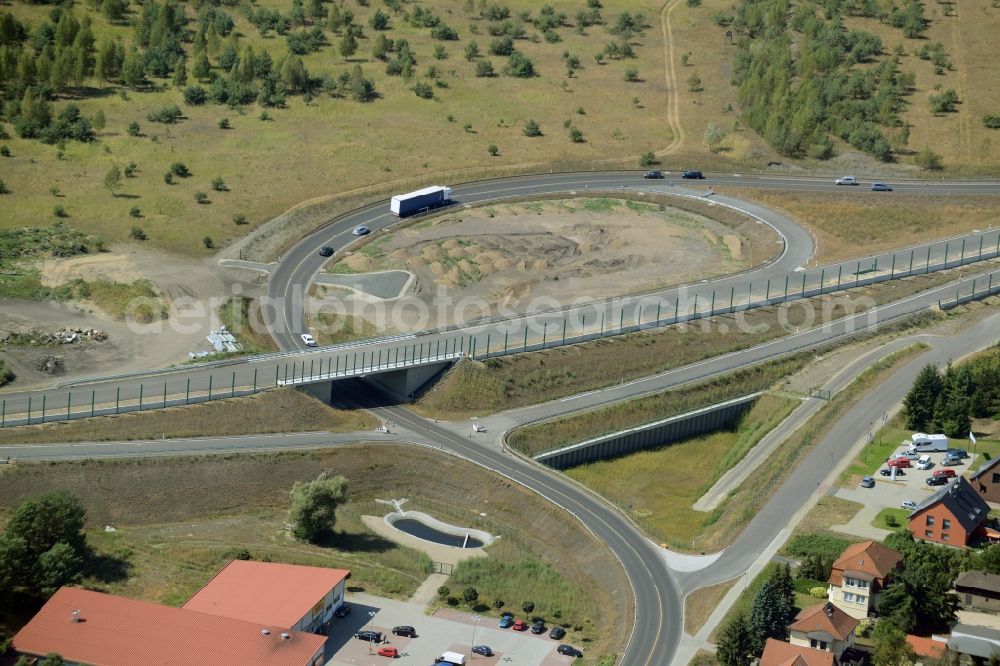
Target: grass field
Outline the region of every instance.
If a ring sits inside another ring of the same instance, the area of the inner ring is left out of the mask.
[[[689,594],[685,599],[684,620],[684,631],[693,636],[700,630],[716,607],[736,581],[728,581],[711,586],[701,588]]]
[[[475,64],[462,57],[465,46],[473,39],[498,71],[507,59],[485,54],[492,37],[476,11],[468,15],[459,0],[434,0],[424,4],[458,32],[459,40],[442,42],[394,14],[386,37],[408,40],[417,61],[412,80],[385,75],[384,64],[369,55],[376,33],[367,22],[378,6],[349,6],[365,33],[356,55],[345,59],[335,52],[340,35],[327,33],[328,46],[302,58],[311,76],[338,75],[358,64],[374,82],[380,98],[366,104],[316,93],[310,101],[290,96],[285,109],[268,109],[270,121],[260,120],[260,107],[185,106],[181,92],[156,79],[151,91],[94,90],[94,94],[74,100],[86,117],[102,108],[108,124],[92,145],[68,142],[63,149],[13,138],[4,142],[10,149],[3,178],[17,206],[0,216],[0,226],[17,228],[51,218],[54,204],[63,205],[71,221],[111,242],[125,240],[133,223],[146,229],[150,245],[189,255],[209,254],[201,239],[208,235],[218,247],[296,204],[322,195],[342,193],[378,183],[396,183],[407,189],[414,182],[461,168],[474,175],[527,163],[577,163],[619,157],[636,169],[640,152],[664,148],[673,138],[663,117],[667,99],[663,36],[659,26],[660,5],[649,0],[629,0],[602,11],[609,25],[621,11],[643,11],[649,24],[634,40],[635,59],[594,61],[594,57],[613,37],[600,25],[576,32],[571,26],[581,3],[560,0],[550,3],[569,16],[569,26],[556,29],[561,41],[550,44],[528,23],[527,39],[517,40],[516,47],[533,61],[538,75],[531,79],[474,77]],[[284,37],[261,37],[239,10],[225,8],[234,20],[240,45],[268,51],[276,63],[287,49]],[[103,187],[103,176],[112,165],[122,166],[135,161],[139,170],[113,195]],[[148,112],[169,104],[179,104],[186,115],[175,126],[147,122]],[[80,6],[76,12],[93,18],[95,35],[120,34],[129,43],[131,32],[108,24],[98,13]],[[171,186],[161,175],[176,161],[184,162],[193,175]],[[410,88],[418,81],[440,82],[431,101],[418,98]],[[24,4],[8,9],[35,26],[43,12]],[[507,3],[515,17],[522,11],[538,12],[536,3],[516,0]],[[544,135],[529,138],[521,131],[528,118],[538,122]],[[569,77],[563,53],[577,56],[582,66]],[[583,131],[584,142],[570,141],[566,121]],[[128,136],[124,127],[133,120],[140,122],[142,136]],[[291,1],[260,2],[288,14]],[[229,191],[212,191],[210,180],[222,176]],[[239,228],[231,222],[235,214],[245,214],[251,224]],[[444,45],[447,58],[438,61],[432,54],[434,45]],[[196,191],[210,192],[210,204],[195,203]],[[627,68],[638,70],[638,81],[625,81]],[[141,220],[128,216],[132,206],[141,208]],[[231,129],[219,129],[218,120],[228,117]],[[437,79],[426,77],[431,65],[437,69]],[[493,143],[500,149],[495,157],[486,150]]]
[[[624,510],[655,538],[674,547],[692,551],[702,549],[702,543],[716,543],[719,538],[715,530],[724,511],[708,513],[693,510],[692,506],[724,472],[740,462],[750,448],[790,411],[796,401],[775,396],[763,396],[735,429],[719,431],[650,450],[570,468],[565,471],[567,475],[610,500]]]
[[[888,193],[856,192],[856,188],[843,188],[852,191],[839,193],[805,193],[777,190],[725,188],[725,192],[750,198],[774,209],[785,213],[811,230],[818,244],[812,262],[817,265],[834,262],[900,248],[901,242],[911,245],[996,227],[1000,218],[1000,197],[986,196],[950,197]]]
[[[366,412],[336,410],[295,389],[280,388],[245,397],[220,400],[187,406],[45,424],[0,429],[0,444],[29,444],[33,443],[149,439],[203,436],[224,436],[282,432],[321,431],[346,432],[373,429],[378,421]]]
[[[892,531],[898,529],[899,527],[907,524],[908,518],[912,512],[908,510],[900,508],[885,508],[880,511],[871,523],[872,526],[881,529]]]
[[[87,510],[92,542],[107,554],[129,559],[131,570],[113,589],[146,599],[176,603],[206,581],[240,547],[246,547],[254,557],[270,556],[274,560],[345,566],[352,570],[351,586],[399,598],[408,596],[423,579],[427,559],[372,535],[361,527],[359,515],[386,510],[373,502],[375,498],[410,497],[412,508],[429,511],[445,520],[482,520],[518,548],[498,551],[497,560],[519,562],[528,556],[558,568],[568,594],[589,600],[573,622],[586,626],[592,655],[619,651],[632,615],[629,600],[619,592],[629,586],[617,562],[576,520],[534,494],[475,465],[419,448],[390,445],[356,445],[303,452],[146,459],[101,460],[5,466],[0,492],[0,511],[7,514],[23,497],[58,488],[80,496]],[[295,481],[315,478],[323,470],[333,470],[347,478],[350,503],[339,511],[337,529],[345,533],[333,548],[319,549],[293,542],[281,525],[288,509],[288,492]],[[117,532],[103,533],[103,525],[113,525]],[[447,487],[438,481],[448,477]]]

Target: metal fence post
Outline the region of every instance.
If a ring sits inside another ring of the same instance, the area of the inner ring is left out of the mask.
[[[72,394],[70,390],[68,393],[67,401],[67,405],[66,420],[70,420],[71,402],[71,396]]]
[[[120,399],[120,386],[116,387],[116,400],[115,413],[117,414],[119,413]],[[30,401],[29,404],[30,406]]]
[[[697,318],[698,310],[698,302],[699,294],[696,292],[695,296],[693,312],[693,317],[691,318]]]
[[[929,244],[927,251],[927,255],[925,267],[925,274],[929,273],[929,266],[931,251],[931,247]]]
[[[5,419],[6,403],[5,398],[2,402],[2,406],[0,406],[0,428],[5,427]]]
[[[891,280],[894,276],[894,271],[896,260],[896,256],[894,253],[892,256],[892,261],[890,274],[890,278]]]
[[[855,276],[856,276],[855,285],[856,286],[858,286],[860,278],[860,260],[857,264]]]
[[[168,382],[164,381],[163,405],[163,407],[167,407],[167,383]]]
[[[911,254],[907,273],[912,274],[913,263],[914,257],[914,250],[911,250]]]
[[[213,379],[213,375],[209,374],[208,396],[208,400],[211,400],[212,398]],[[293,369],[293,382],[294,380],[294,367]]]
[[[679,316],[679,295],[677,299],[675,302],[675,310],[674,319],[675,323],[678,320]]]
[[[842,270],[843,266],[842,264],[838,266],[838,268],[837,289],[839,290],[841,288],[842,274]]]
[[[257,379],[257,375],[258,369],[255,368],[254,370],[253,383],[253,387],[252,391],[256,393]]]
[[[789,276],[787,275],[786,274],[783,300],[787,300],[788,296],[788,292]]]
[[[32,396],[29,395],[28,409],[27,416],[27,424],[29,424],[29,426],[31,422],[32,400]]]
[[[505,331],[504,346],[504,355],[506,355],[508,350],[509,331]]]
[[[41,423],[45,423],[46,409],[46,404],[47,394],[43,392],[43,401],[42,408]]]
[[[657,305],[657,309],[656,322],[658,325],[661,319],[661,310],[662,302],[658,300]]]
[[[944,262],[943,268],[946,269],[947,267],[949,255],[950,245],[949,243],[946,243]]]
[[[547,332],[547,322],[543,322],[543,338],[542,349],[544,349],[546,344]]]
[[[93,417],[95,412],[96,392],[96,390],[92,390],[91,412],[91,417]]]
[[[491,342],[491,335],[492,334],[488,333],[486,346],[485,355],[488,356],[490,352]],[[565,343],[565,326],[564,328],[564,345]]]
[[[980,235],[980,242],[978,258],[980,261],[982,258],[982,254],[984,239],[984,235]]]
[[[526,350],[527,346],[528,328],[528,324],[527,320],[525,320],[525,324],[524,337],[523,341],[522,350]],[[603,325],[603,319],[602,321],[602,327]]]
[[[732,286],[731,289],[730,305],[729,308],[730,312],[734,312],[734,302],[735,286]],[[787,283],[787,277],[786,279],[786,285]]]
[[[143,405],[144,384],[140,382],[139,403],[139,411],[142,411]],[[43,405],[44,407],[44,403],[43,401]]]
[[[185,404],[189,404],[190,392],[190,385],[191,381],[190,376],[187,380],[186,385]],[[275,385],[277,386],[277,371],[278,369],[276,365],[276,381]]]
[[[962,242],[960,258],[960,265],[965,262],[964,261],[964,257],[966,244],[966,239],[964,238],[963,237]]]
[[[766,288],[765,301],[769,301],[770,293],[770,288],[771,280],[769,277],[766,284]]]
[[[711,305],[709,313],[710,316],[713,315],[715,310],[716,292],[717,291],[713,290],[712,295]]]
[[[567,319],[564,318],[563,324],[562,345],[563,345],[567,344],[566,343],[567,320]],[[487,354],[488,352],[488,347],[487,349]],[[489,342],[489,338],[488,336],[488,340]]]
[[[233,397],[235,393],[235,372],[234,370],[232,374],[231,387],[231,397]],[[312,362],[311,364],[311,371],[312,369]]]
[[[621,333],[623,330],[624,309],[623,306],[620,312],[619,332]]]
[[[806,274],[807,273],[803,272],[802,281],[802,285],[800,294],[800,298],[804,297],[805,288],[806,282]]]

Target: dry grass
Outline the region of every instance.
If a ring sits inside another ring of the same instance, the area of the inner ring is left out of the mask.
[[[277,351],[277,346],[271,336],[266,333],[261,326],[254,324],[264,321],[258,300],[240,296],[233,296],[219,308],[219,320],[240,342],[246,352],[260,352]]]
[[[229,548],[247,547],[256,558],[269,553],[275,561],[301,561],[351,567],[352,585],[403,598],[419,583],[421,562],[415,555],[362,531],[354,521],[363,513],[385,512],[374,498],[409,497],[413,509],[429,511],[445,520],[479,521],[519,546],[521,556],[530,554],[558,568],[567,588],[590,600],[586,624],[595,628],[590,651],[619,652],[632,616],[626,578],[613,557],[571,516],[524,488],[475,465],[422,448],[393,445],[354,445],[303,452],[19,464],[10,467],[0,485],[0,508],[8,511],[24,497],[59,488],[79,496],[87,509],[90,529],[112,524],[119,532],[92,535],[97,546],[134,557],[133,570],[121,589],[154,600],[178,601],[200,582],[204,583],[225,559]],[[295,481],[312,479],[327,469],[346,476],[351,504],[344,508],[337,525],[354,535],[332,549],[316,549],[288,541],[280,525],[288,506],[288,492]]]
[[[716,607],[736,581],[728,581],[711,586],[700,588],[688,595],[685,600],[684,621],[684,631],[688,634],[693,636],[700,630]]]
[[[832,525],[842,525],[852,518],[864,506],[859,503],[831,496],[823,496],[816,504],[796,526],[794,533],[822,532]]]
[[[626,0],[602,12],[610,24],[621,10],[644,12],[651,25],[635,40],[637,59],[597,64],[592,57],[612,38],[602,26],[593,26],[580,35],[568,27],[560,29],[561,43],[518,39],[517,48],[532,59],[539,75],[532,79],[476,78],[461,51],[474,38],[484,53],[491,40],[484,21],[470,18],[456,0],[433,0],[423,3],[459,32],[460,41],[441,43],[394,15],[388,38],[408,40],[418,61],[413,81],[385,75],[383,63],[369,57],[375,33],[366,22],[378,5],[349,7],[367,34],[350,62],[335,54],[337,35],[326,35],[332,45],[303,58],[311,76],[338,75],[358,64],[375,83],[381,98],[368,105],[318,94],[309,104],[293,96],[285,109],[268,109],[272,122],[259,120],[260,108],[233,109],[218,105],[185,106],[180,91],[128,92],[128,101],[114,94],[75,100],[85,116],[103,108],[108,124],[95,144],[68,143],[60,160],[55,147],[11,138],[4,179],[17,205],[5,209],[0,225],[17,227],[50,218],[54,200],[48,188],[58,186],[71,221],[113,242],[125,239],[134,220],[128,216],[129,207],[140,206],[150,245],[196,257],[208,254],[200,239],[208,234],[218,247],[249,230],[232,224],[233,214],[248,214],[252,229],[297,203],[322,195],[347,192],[374,183],[397,183],[396,189],[410,189],[410,179],[423,180],[463,167],[464,173],[436,178],[454,182],[528,164],[577,164],[617,157],[637,169],[639,153],[665,147],[672,137],[662,117],[667,97],[658,4],[649,0]],[[287,50],[283,37],[262,38],[237,10],[227,8],[245,45],[268,50],[276,63]],[[133,160],[140,166],[136,178],[126,180],[117,198],[102,188],[103,175],[114,163],[120,167]],[[447,88],[435,88],[434,100],[420,100],[411,90],[433,64]],[[175,126],[146,122],[149,111],[176,102],[187,116]],[[174,185],[164,184],[162,175],[173,161],[183,161],[194,175]],[[92,16],[97,35],[122,31],[108,26],[98,13],[79,7],[76,14]],[[583,66],[572,79],[567,77],[563,51],[578,55]],[[37,26],[42,11],[20,4],[15,14]],[[528,118],[537,120],[545,136],[529,139],[521,131]],[[550,3],[572,18],[581,7],[579,1],[559,0]],[[527,0],[506,2],[514,15],[525,9],[537,14],[538,4]],[[562,124],[568,119],[585,134],[585,142],[573,143]],[[230,192],[211,192],[209,182],[216,175],[224,178]],[[138,119],[144,137],[127,137],[124,127]],[[444,44],[449,58],[438,62],[431,56],[434,44]],[[197,205],[192,195],[198,190],[212,193],[210,205]],[[641,82],[625,82],[626,67],[638,69]],[[288,14],[291,0],[265,3]],[[216,124],[221,117],[229,118],[232,130],[220,130]],[[492,158],[486,150],[495,143],[501,152]],[[488,56],[499,70],[506,59]]]
[[[248,396],[179,407],[45,424],[0,429],[0,444],[27,444],[31,443],[153,439],[163,437],[228,436],[267,433],[313,431],[347,432],[373,429],[378,423],[368,412],[336,410],[293,388],[279,388]]]
[[[810,229],[817,241],[817,249],[812,261],[817,265],[865,256],[898,248],[902,239],[912,245],[957,235],[962,235],[996,226],[1000,217],[1000,196],[975,196],[948,198],[939,196],[865,192],[815,193],[735,188],[725,190],[737,196],[745,196],[785,213]]]
[[[718,659],[714,653],[701,649],[700,648],[689,663],[689,666],[718,666]]]

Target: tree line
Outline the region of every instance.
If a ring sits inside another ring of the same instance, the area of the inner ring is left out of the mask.
[[[935,365],[926,365],[919,373],[903,401],[905,422],[908,429],[923,432],[929,431],[938,432],[954,438],[966,438],[970,431],[972,418],[1000,419],[1000,348],[995,347],[987,353],[957,367],[949,363],[943,371]]]
[[[821,4],[806,2],[793,6],[790,0],[741,0],[731,21],[738,34],[733,80],[746,122],[781,154],[825,159],[833,156],[832,136],[837,136],[854,147],[885,161],[892,159],[893,149],[905,146],[909,130],[898,115],[914,83],[914,74],[901,72],[898,53],[871,67],[857,67],[871,62],[884,51],[880,38],[870,33],[846,28],[842,19],[846,15],[877,16],[895,25],[898,21],[904,33],[923,31],[922,5],[916,0],[908,0],[903,8],[886,9],[886,4],[867,0],[826,0]]]

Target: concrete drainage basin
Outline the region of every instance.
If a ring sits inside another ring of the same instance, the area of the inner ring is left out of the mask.
[[[456,526],[445,523],[427,514],[416,511],[401,511],[391,513],[385,516],[385,522],[393,528],[414,537],[437,544],[456,548],[471,549],[480,548],[490,545],[499,538],[481,530]]]

